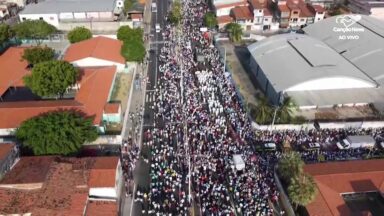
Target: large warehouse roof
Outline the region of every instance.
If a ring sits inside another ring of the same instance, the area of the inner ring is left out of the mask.
[[[376,82],[338,53],[323,42],[310,37],[306,35],[296,34],[282,34],[273,36],[259,42],[252,44],[248,48],[252,56],[260,67],[269,81],[277,92],[284,91],[293,91],[305,86],[306,90],[318,90],[324,86],[317,86],[321,83],[334,83],[334,88],[350,88],[358,86],[368,88],[377,86]]]
[[[339,53],[361,70],[365,72],[368,76],[373,78],[378,84],[384,84],[384,74],[382,70],[384,67],[384,23],[381,21],[372,17],[363,15],[341,15],[339,16],[331,17],[311,25],[310,25],[303,29],[307,35],[322,41]],[[345,33],[337,29],[345,29],[345,25],[339,21],[342,20],[347,20],[350,16],[358,22],[350,21],[354,23],[348,26],[350,30],[354,28],[360,31],[358,31]],[[340,39],[346,35],[357,35],[359,39]]]
[[[39,4],[28,4],[25,8],[20,14],[41,14],[60,13],[83,12],[110,12],[114,10],[115,4],[115,0],[48,0],[37,3]]]

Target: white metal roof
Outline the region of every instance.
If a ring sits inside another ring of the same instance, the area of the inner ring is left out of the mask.
[[[326,78],[348,78],[362,83],[362,86],[377,87],[377,83],[352,64],[345,58],[323,42],[303,34],[280,34],[268,38],[248,46],[248,49],[253,57],[277,92],[285,91],[293,87],[310,81],[314,81]],[[315,89],[307,89],[310,90],[317,90]]]
[[[45,0],[47,1],[42,1],[37,4],[28,4],[20,14],[44,14],[59,13],[82,12],[112,12],[115,7],[115,0]]]
[[[360,16],[358,21],[350,26],[350,28],[359,28],[365,29],[360,32],[346,33],[334,30],[334,28],[344,28],[341,22],[336,22],[346,15],[341,15],[339,16],[331,17],[315,23],[308,26],[303,29],[307,35],[323,41],[325,43],[348,60],[382,86],[384,83],[384,73],[382,69],[384,68],[384,22],[369,16],[363,15],[358,15]],[[344,35],[357,35],[359,39],[349,40],[341,40],[340,37]]]

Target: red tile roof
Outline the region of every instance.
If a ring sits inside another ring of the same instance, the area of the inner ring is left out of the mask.
[[[30,73],[27,69],[28,64],[26,61],[22,60],[22,56],[24,52],[25,48],[19,47],[11,47],[5,51],[0,57],[0,96],[3,95],[10,86],[24,86],[22,79],[24,76]]]
[[[282,12],[290,12],[290,9],[285,5],[278,5],[279,10]]]
[[[308,9],[308,5],[304,3],[300,3],[302,4],[299,4],[299,7],[301,11],[300,10],[300,15],[298,16],[303,17],[314,17],[315,15],[310,9],[309,7]]]
[[[118,213],[118,206],[116,202],[110,201],[89,201],[87,205],[85,216],[96,216],[117,215]]]
[[[64,59],[66,61],[71,62],[90,57],[106,60],[123,64],[125,64],[125,59],[121,56],[120,52],[122,44],[122,42],[118,40],[100,36],[96,37],[76,43],[72,44],[68,49],[65,54]]]
[[[104,107],[104,113],[107,114],[115,114],[119,113],[120,103],[107,103]]]
[[[312,164],[304,166],[304,170],[314,177],[318,190],[318,194],[313,202],[306,206],[307,209],[310,215],[332,216],[335,215],[351,215],[351,210],[348,208],[340,194],[343,193],[356,192],[377,191],[384,192],[384,160],[365,160],[361,161],[335,162],[330,163]]]
[[[326,10],[320,5],[312,5],[312,6],[316,12],[323,12]]]
[[[253,15],[249,8],[250,7],[244,6],[238,6],[240,7],[236,7],[232,9],[232,12],[236,20],[240,19],[253,20]]]
[[[83,112],[88,116],[94,116],[94,124],[99,125],[100,124],[105,103],[107,102],[112,84],[115,77],[116,69],[115,65],[110,67],[92,68],[85,68],[81,69],[81,73],[80,88],[76,95],[74,100],[62,100],[40,101],[5,102],[0,102],[0,128],[16,128],[24,121],[35,116],[48,112],[58,110],[74,110]]]
[[[225,24],[229,23],[233,21],[233,18],[231,16],[227,15],[228,16],[221,16],[217,17],[217,20],[218,24]]]
[[[233,8],[237,6],[248,6],[248,2],[246,0],[242,0],[244,1],[234,3],[226,4],[222,4],[214,5],[214,6],[216,10],[226,8]]]
[[[267,8],[264,8],[264,12],[263,10],[264,14],[264,16],[272,16],[272,15],[271,11]]]
[[[250,3],[254,10],[255,9],[260,9],[267,8],[267,2],[269,1],[265,0],[250,0]]]
[[[131,19],[142,19],[143,18],[142,14],[131,14]]]
[[[15,144],[13,143],[0,143],[0,162],[6,158],[11,152],[15,146]]]
[[[88,183],[89,187],[115,187],[116,175],[116,169],[118,165],[119,161],[119,157],[97,157],[99,158],[95,158],[95,162],[92,167]]]
[[[9,182],[9,184],[36,182],[42,182],[42,188],[33,190],[20,190],[9,188],[0,188],[0,214],[29,213],[33,215],[53,215],[72,216],[83,215],[85,209],[87,209],[87,215],[97,215],[94,210],[105,213],[108,210],[110,212],[102,215],[114,215],[118,208],[118,203],[98,203],[97,207],[92,205],[87,207],[89,189],[88,182],[91,177],[90,173],[95,169],[100,170],[106,169],[107,172],[97,177],[109,179],[111,174],[108,170],[113,167],[116,168],[119,157],[74,158],[62,157],[22,157],[18,164],[10,171],[11,175],[6,175],[5,179],[0,183]],[[51,162],[47,162],[47,158],[54,158]],[[39,179],[31,181],[30,177]],[[36,169],[41,167],[41,173]],[[24,164],[21,168],[19,164]],[[31,171],[31,166],[34,171]],[[27,175],[32,173],[32,176]],[[12,176],[16,178],[11,179]]]

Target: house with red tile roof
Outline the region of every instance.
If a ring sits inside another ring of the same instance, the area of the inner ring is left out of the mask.
[[[278,11],[280,22],[280,26],[282,27],[299,28],[304,26],[324,19],[324,8],[319,5],[314,6],[302,0],[283,0],[278,2]]]
[[[231,10],[231,14],[234,19],[235,22],[241,25],[244,29],[245,30],[250,30],[252,29],[253,21],[253,17],[254,19],[252,12],[250,11],[248,6],[237,6]]]
[[[51,156],[37,157],[22,157],[12,170],[6,174],[0,182],[0,210],[1,214],[25,214],[29,213],[33,215],[62,215],[66,216],[101,215],[118,215],[120,199],[120,193],[122,185],[120,181],[121,177],[121,169],[118,157],[68,158]],[[99,193],[100,196],[94,196],[90,191],[96,186],[115,187],[114,196],[104,196],[105,194]],[[110,214],[105,214],[108,210]],[[97,175],[93,174],[96,170]]]
[[[384,159],[378,160],[361,160],[357,161],[335,162],[313,164],[305,165],[304,170],[306,172],[313,176],[315,181],[318,193],[317,194],[314,201],[306,206],[309,215],[333,216],[338,215],[365,215],[365,213],[370,211],[369,206],[361,206],[351,209],[351,206],[347,204],[344,198],[345,194],[363,194],[369,192],[377,192],[382,195],[384,191]],[[363,207],[363,210],[355,209]]]
[[[70,45],[66,52],[64,56],[64,60],[69,62],[78,67],[89,67],[112,66],[116,66],[118,72],[124,70],[126,61],[122,55],[121,57],[120,51],[123,43],[119,40],[100,36],[93,38],[75,43]]]
[[[224,16],[229,16],[233,8],[239,6],[248,6],[248,4],[247,0],[213,0],[212,4],[213,6],[213,10],[215,13],[217,17]]]
[[[81,112],[88,116],[93,118],[93,122],[99,129],[102,133],[104,131],[103,120],[104,108],[109,102],[116,75],[116,66],[111,66],[107,67],[80,68],[81,73],[75,94],[75,97],[71,99],[55,100],[41,100],[19,101],[6,101],[0,102],[0,136],[11,135],[16,128],[24,121],[28,119],[42,114],[48,112],[60,110],[72,110]],[[3,82],[7,84],[7,78],[11,78],[14,82],[13,76],[4,76]],[[22,79],[22,75],[17,78]],[[12,70],[7,72],[12,73]]]
[[[218,25],[219,29],[222,29],[223,28],[228,24],[232,22],[233,22],[233,18],[229,15],[223,15],[225,16],[220,16],[216,17],[216,18]]]

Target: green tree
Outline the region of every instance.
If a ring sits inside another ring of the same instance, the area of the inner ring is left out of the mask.
[[[242,39],[243,30],[241,26],[237,23],[230,23],[226,25],[226,29],[229,34],[229,36],[232,42],[240,42]]]
[[[278,122],[281,123],[290,123],[293,118],[294,113],[298,108],[298,107],[295,101],[290,97],[284,97],[283,103],[279,106],[277,112]]]
[[[137,41],[134,41],[130,42],[124,42],[121,52],[122,56],[128,61],[131,61],[142,62],[145,56],[146,52],[145,48],[142,42]]]
[[[297,210],[298,205],[305,206],[312,202],[315,198],[317,194],[317,191],[315,183],[313,177],[305,173],[303,173],[303,175],[292,178],[291,182],[287,189],[288,195],[291,200],[295,205]]]
[[[172,6],[172,8],[169,14],[169,18],[170,22],[176,25],[178,25],[180,22],[182,18],[182,8],[181,4],[179,0],[175,0]]]
[[[286,182],[290,182],[292,178],[295,178],[299,176],[303,173],[303,169],[304,163],[299,153],[297,152],[287,152],[289,153],[284,154],[278,163],[278,174],[279,172],[281,178],[285,180]]]
[[[135,0],[125,0],[124,3],[124,13],[126,13],[131,9],[135,2]]]
[[[46,47],[37,46],[36,47],[28,48],[24,50],[24,55],[23,53],[22,59],[26,60],[28,63],[33,65],[37,64],[41,62],[53,60],[54,58],[55,53],[53,49],[49,47],[45,46]]]
[[[24,146],[31,148],[35,155],[50,155],[55,154],[66,155],[78,152],[84,142],[90,142],[95,140],[98,136],[96,128],[93,126],[93,122],[91,118],[85,118],[78,113],[67,111],[60,111],[56,112],[53,112],[32,118],[23,122],[20,127],[16,131],[16,137],[22,142]]]
[[[77,27],[68,32],[67,37],[70,42],[70,43],[74,43],[78,42],[92,38],[92,34],[90,30],[84,27]]]
[[[53,26],[49,24],[42,20],[27,20],[17,24],[13,27],[13,31],[14,31],[16,36],[20,39],[30,39],[35,40],[37,44],[41,44],[42,40],[46,38],[57,31],[57,29]]]
[[[207,26],[209,28],[214,28],[217,24],[217,20],[215,14],[213,12],[209,12],[205,14],[204,17],[204,22],[205,26]]]
[[[273,111],[269,103],[267,98],[264,96],[258,96],[257,101],[256,110],[255,108],[256,118],[256,122],[260,124],[264,124],[272,121],[272,113]]]
[[[42,97],[57,96],[62,97],[70,85],[75,84],[78,76],[78,70],[68,62],[55,60],[50,60],[52,61],[42,62],[37,64],[33,67],[31,75],[24,77],[24,81],[27,87],[28,87],[36,94]]]
[[[138,41],[143,42],[143,29],[139,28],[131,28],[128,26],[122,26],[118,29],[117,34],[117,38],[122,41],[127,42]]]
[[[12,32],[10,27],[9,25],[0,23],[0,47],[2,47],[4,43],[8,41],[12,36]]]

